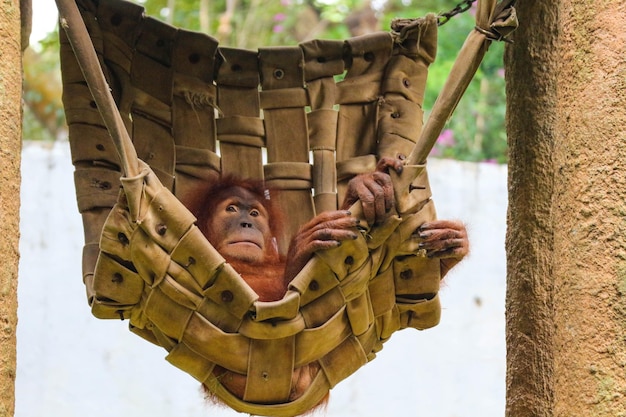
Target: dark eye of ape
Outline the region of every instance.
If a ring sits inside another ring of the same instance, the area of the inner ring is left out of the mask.
[[[260,212],[258,210],[254,209],[250,211],[250,216],[254,217],[258,217],[260,214]]]
[[[229,212],[236,212],[237,210],[236,206],[231,204],[226,207],[226,211]]]

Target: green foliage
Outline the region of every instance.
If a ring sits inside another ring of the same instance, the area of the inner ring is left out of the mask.
[[[60,70],[58,37],[56,33],[51,33],[32,48],[28,48],[23,55],[24,72],[23,93],[24,110],[22,124],[22,134],[24,138],[31,140],[46,140],[51,141],[66,136],[66,130],[65,116],[62,106],[61,98],[62,92]]]
[[[348,17],[368,8],[371,3],[365,0],[137,0],[146,10],[147,14],[175,26],[196,31],[203,31],[218,39],[222,46],[255,49],[262,46],[291,45],[313,38],[344,39],[351,36],[349,29],[344,23]],[[506,162],[507,146],[504,125],[505,97],[502,59],[503,44],[494,43],[440,138],[431,155],[470,161],[492,161],[502,163]],[[460,48],[475,24],[472,9],[440,27],[437,59],[430,69],[424,105],[427,115],[444,83]],[[378,21],[378,30],[387,30],[394,17],[421,17],[428,13],[440,13],[454,8],[461,0],[375,0],[371,2]],[[48,55],[35,63],[40,74],[55,70]],[[36,121],[41,118],[26,114],[24,132],[34,132]],[[43,43],[42,51],[57,51],[56,33]],[[27,98],[37,101],[39,92],[35,90],[27,92]],[[200,19],[200,10],[206,10],[204,24]],[[51,101],[48,110],[55,114],[54,106],[59,106]],[[54,129],[46,128],[53,137],[59,134]]]
[[[474,78],[460,102],[447,126],[434,149],[432,155],[469,161],[483,161],[503,163],[507,161],[507,141],[504,127],[506,102],[504,72],[502,60],[504,47],[502,43],[493,43],[485,57]],[[425,109],[430,109],[443,85],[461,45],[475,24],[474,18],[470,13],[458,16],[440,28],[437,61],[431,66],[425,99]]]
[[[484,161],[502,163],[507,162],[507,144],[504,126],[506,101],[505,94],[502,43],[495,43],[491,46],[467,91],[462,98],[431,154],[433,156],[470,161]],[[435,63],[430,66],[424,104],[427,116],[444,84],[457,55],[467,36],[475,27],[474,7],[467,12],[456,16],[439,28],[437,57]],[[394,0],[389,2],[385,11],[384,24],[387,28],[394,17],[410,18],[432,13],[438,14],[450,10],[460,2],[456,0]]]

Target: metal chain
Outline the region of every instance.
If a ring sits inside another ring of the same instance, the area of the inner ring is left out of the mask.
[[[466,11],[470,9],[476,0],[464,0],[449,11],[440,13],[437,17],[438,19],[438,26],[441,26],[448,22],[451,18]]]

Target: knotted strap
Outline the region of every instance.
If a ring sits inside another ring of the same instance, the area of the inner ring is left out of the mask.
[[[476,16],[476,25],[473,31],[469,34],[452,67],[445,83],[437,98],[427,122],[422,130],[419,140],[408,159],[408,164],[417,164],[424,163],[429,153],[475,74],[492,41],[497,40],[505,40],[518,26],[517,16],[514,7],[515,0],[502,0],[498,4],[496,0],[480,0],[477,5]],[[409,27],[404,27],[403,31],[407,31]]]

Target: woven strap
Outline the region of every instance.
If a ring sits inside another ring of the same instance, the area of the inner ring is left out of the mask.
[[[132,200],[124,198],[112,209],[103,231],[95,274],[92,311],[98,318],[130,318],[131,329],[146,339],[167,349],[169,361],[205,384],[229,405],[239,411],[262,415],[290,416],[309,410],[334,386],[373,358],[393,332],[408,327],[423,329],[436,325],[439,320],[439,261],[421,257],[411,233],[421,224],[436,217],[432,202],[425,198],[416,212],[391,217],[386,223],[337,248],[317,254],[293,280],[285,297],[277,302],[260,302],[257,295],[206,240],[194,223],[195,219],[173,194],[162,185],[146,165],[140,176],[123,179],[125,194],[140,197]],[[293,370],[317,362],[320,370],[314,382],[298,400],[288,402]],[[229,393],[211,371],[216,365],[247,377],[246,397],[241,399]],[[418,180],[426,189],[420,191],[424,197],[429,195],[424,167],[420,165]]]
[[[215,40],[203,34],[176,29],[143,15],[143,7],[118,0],[97,4],[87,0],[79,0],[79,6],[124,122],[140,159],[147,162],[165,186],[189,207],[194,203],[194,197],[221,173],[237,173],[245,177],[267,178],[268,184],[283,190],[284,205],[300,208],[290,219],[285,232],[292,233],[316,213],[336,208],[344,193],[347,180],[356,174],[371,170],[372,165],[351,164],[353,158],[408,155],[416,142],[423,114],[421,107],[427,68],[434,58],[436,46],[436,22],[433,16],[407,39],[393,33],[379,33],[343,41],[309,41],[297,47],[266,48],[255,52],[218,47]],[[64,103],[73,134],[70,139],[75,160],[85,161],[81,168],[90,169],[89,161],[108,161],[113,172],[120,173],[120,162],[67,39],[61,32],[64,87]],[[263,167],[262,148],[267,149],[267,165]],[[289,242],[286,238],[279,246],[285,253]],[[337,84],[334,79],[345,72],[345,79]],[[105,207],[111,207],[114,202],[110,197]],[[86,124],[93,132],[83,132]],[[83,213],[88,204],[80,204]]]

